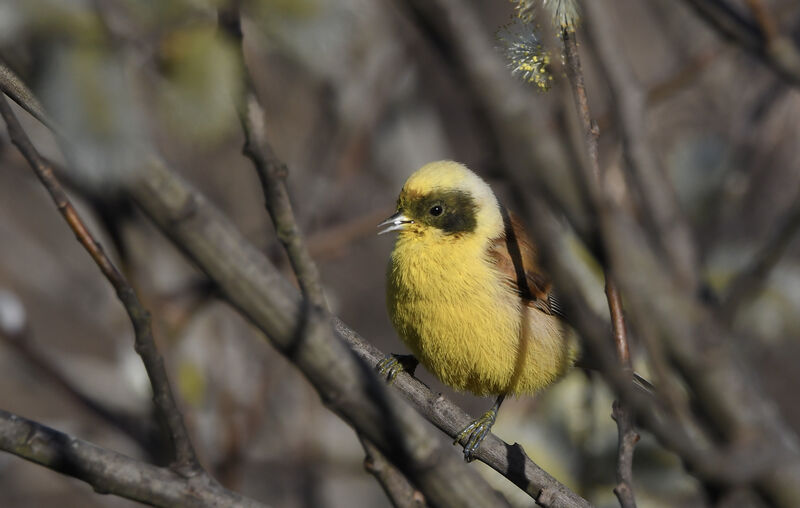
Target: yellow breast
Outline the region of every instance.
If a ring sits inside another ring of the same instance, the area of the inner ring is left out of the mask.
[[[388,306],[391,319],[401,338],[421,363],[444,383],[459,390],[466,390],[479,395],[532,393],[550,384],[566,372],[572,363],[574,354],[565,336],[565,330],[559,319],[523,305],[518,295],[506,285],[485,254],[487,241],[476,235],[445,241],[423,235],[401,234],[391,257],[388,273]]]

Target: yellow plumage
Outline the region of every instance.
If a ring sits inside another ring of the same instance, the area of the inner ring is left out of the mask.
[[[550,384],[564,374],[572,364],[575,355],[565,327],[558,317],[527,306],[488,253],[493,242],[504,235],[504,223],[498,202],[488,185],[464,166],[451,161],[441,161],[425,165],[410,177],[403,188],[398,203],[399,211],[415,210],[402,225],[388,268],[387,302],[391,319],[401,338],[419,361],[445,384],[480,395],[533,393]],[[440,202],[445,206],[441,216],[428,216],[428,208]]]

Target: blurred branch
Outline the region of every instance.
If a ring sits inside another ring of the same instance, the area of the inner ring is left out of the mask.
[[[746,19],[724,0],[683,0],[689,5],[709,24],[723,36],[759,57],[785,81],[795,86],[800,86],[800,50],[790,38],[773,30],[774,26],[766,8],[760,0],[748,0],[749,6],[756,16],[757,25]]]
[[[157,467],[100,447],[0,409],[0,449],[63,474],[76,478],[91,485],[97,493],[115,495],[153,506],[166,507],[182,506],[191,507],[223,506],[256,508],[264,505],[227,490],[214,482],[206,475],[184,476],[171,469]]]
[[[359,438],[365,452],[364,467],[367,472],[374,476],[381,486],[392,504],[396,508],[426,508],[427,504],[422,493],[413,487],[402,473],[389,462],[377,448],[362,437]]]
[[[16,350],[22,358],[33,366],[36,371],[62,390],[78,404],[136,442],[143,451],[154,458],[156,457],[155,429],[136,416],[109,408],[97,401],[77,386],[48,358],[31,343],[31,339],[27,330],[19,334],[12,335],[0,329],[0,340]]]
[[[728,285],[721,306],[721,317],[726,322],[731,322],[743,306],[759,295],[771,271],[780,260],[783,254],[791,243],[800,228],[800,193],[797,194],[790,207],[782,216],[766,241],[754,255],[745,268],[738,273]]]
[[[778,30],[777,23],[767,7],[762,0],[745,0],[746,3],[763,34],[765,39],[768,44],[772,43],[778,35]]]
[[[202,469],[198,462],[180,412],[172,394],[163,360],[158,351],[152,333],[149,312],[142,306],[136,294],[123,275],[119,272],[89,231],[55,176],[53,170],[40,156],[21,126],[4,96],[0,96],[0,112],[6,123],[11,140],[28,162],[32,169],[50,194],[58,209],[73,231],[81,244],[87,251],[115,290],[129,317],[135,331],[135,349],[142,359],[153,389],[153,399],[159,415],[170,432],[174,468],[182,474],[190,476],[200,473]]]
[[[565,65],[573,96],[583,132],[591,174],[584,175],[588,187],[594,187],[595,206],[600,208],[607,198],[603,198],[604,182],[600,167],[598,146],[599,128],[592,120],[587,97],[584,78],[579,56],[575,31],[570,28],[561,28],[561,39],[564,44]],[[633,488],[633,475],[632,471],[634,447],[639,438],[634,426],[633,416],[626,406],[618,400],[613,403],[612,414],[618,426],[618,449],[616,475],[617,484],[614,490],[622,508],[635,508],[636,504]],[[610,314],[616,352],[619,366],[632,383],[632,370],[629,346],[620,294],[609,268],[605,268],[605,290]]]
[[[9,97],[21,107],[46,126],[58,136],[60,132],[57,126],[47,114],[41,104],[33,93],[17,75],[0,59],[0,91]]]
[[[614,39],[615,27],[609,18],[608,6],[586,1],[584,8],[587,14],[587,32],[591,49],[595,51],[602,72],[609,85],[616,119],[622,135],[623,152],[626,162],[627,175],[638,191],[640,205],[645,211],[651,227],[653,240],[657,243],[683,284],[690,288],[697,288],[698,282],[696,254],[690,229],[680,211],[674,189],[657,157],[650,147],[645,120],[645,104],[647,97],[621,55],[620,46]]]

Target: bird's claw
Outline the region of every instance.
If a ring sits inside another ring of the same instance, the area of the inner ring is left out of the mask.
[[[407,372],[412,376],[418,362],[413,355],[403,355],[389,354],[377,364],[376,368],[380,376],[385,379],[390,385],[394,383],[399,372]]]
[[[464,447],[464,457],[466,462],[471,462],[474,458],[474,454],[486,436],[490,431],[495,422],[497,414],[496,410],[489,410],[480,417],[472,422],[460,431],[453,443],[455,445],[465,440]]]

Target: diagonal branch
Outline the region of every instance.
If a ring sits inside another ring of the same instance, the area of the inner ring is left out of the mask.
[[[98,446],[5,411],[0,410],[0,449],[63,474],[82,480],[93,487],[96,492],[114,495],[154,506],[165,507],[183,506],[190,507],[216,506],[258,508],[264,505],[223,488],[205,475],[196,475],[188,478],[170,469],[157,467]]]
[[[59,211],[67,222],[78,240],[87,251],[115,290],[129,317],[134,329],[135,337],[135,349],[142,359],[153,389],[153,399],[159,415],[168,429],[172,444],[172,455],[175,469],[188,477],[202,471],[198,462],[187,431],[171,390],[163,360],[157,349],[152,332],[149,313],[142,305],[134,291],[125,278],[117,269],[91,234],[78,214],[55,175],[51,166],[40,156],[21,126],[4,96],[0,96],[0,112],[6,123],[11,140],[25,158],[37,176],[49,192]]]

